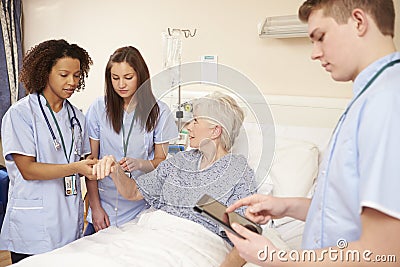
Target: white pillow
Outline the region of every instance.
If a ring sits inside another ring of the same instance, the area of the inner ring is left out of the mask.
[[[274,196],[287,197],[309,197],[318,173],[319,151],[317,145],[309,142],[288,138],[278,137],[276,140],[275,154],[272,167],[266,180],[260,188],[267,187],[272,185],[272,193]],[[280,236],[287,246],[293,249],[300,249],[304,226],[304,222],[287,217],[278,220],[274,220],[275,230]],[[264,193],[264,190],[259,191],[259,193]]]
[[[241,154],[247,157],[249,165],[256,171],[256,179],[259,184],[258,193],[265,194],[273,193],[276,196],[306,196],[309,191],[318,173],[318,146],[313,143],[305,141],[305,129],[297,127],[285,127],[277,126],[274,132],[270,130],[270,125],[253,123],[244,123],[239,135],[236,140],[232,150],[233,153]],[[269,172],[270,162],[260,162],[260,156],[262,155],[264,146],[269,146],[274,144],[266,144],[263,135],[276,132],[275,143],[275,153],[272,166]],[[303,133],[296,139],[296,132]],[[307,129],[310,135],[315,131]],[[265,176],[268,172],[269,176]]]
[[[273,186],[272,194],[275,196],[286,197],[306,197],[310,190],[318,174],[318,161],[319,151],[316,145],[308,142],[292,139],[278,137],[276,140],[275,154],[272,167],[269,174],[266,183],[271,182]]]
[[[317,144],[296,139],[291,136],[281,137],[282,131],[277,131],[278,136],[276,138],[275,153],[271,169],[267,177],[260,185],[256,192],[263,194],[273,194],[274,196],[289,197],[310,197],[309,192],[312,192],[313,185],[318,173],[319,150]],[[261,144],[260,135],[255,124],[249,124],[245,127],[247,131],[247,136],[243,136],[239,135],[237,142],[235,142],[235,151],[248,157],[249,164],[256,170],[259,168],[265,168],[261,173],[267,173],[270,164],[257,164],[257,160],[262,151],[262,146],[254,144]],[[304,222],[287,217],[275,221],[275,226],[274,230],[286,246],[295,249],[299,249],[301,245],[301,240],[304,226]],[[272,229],[267,230],[269,226],[265,225],[263,231],[272,231]],[[264,177],[257,177],[257,181],[262,181]],[[247,145],[253,146],[248,150]]]

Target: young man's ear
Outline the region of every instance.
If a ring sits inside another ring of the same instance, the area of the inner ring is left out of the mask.
[[[369,24],[367,23],[369,23],[367,15],[362,9],[357,9],[359,8],[355,9],[354,9],[352,13],[352,20],[353,20],[355,24],[356,30],[358,32],[358,36],[364,36],[367,31]]]

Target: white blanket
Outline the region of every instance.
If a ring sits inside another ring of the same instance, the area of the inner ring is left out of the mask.
[[[201,225],[166,213],[161,210],[142,214],[137,223],[129,222],[120,227],[110,227],[91,236],[82,238],[54,251],[30,257],[14,265],[19,267],[24,266],[63,266],[67,267],[76,266],[148,266],[219,266],[231,248],[224,240]]]

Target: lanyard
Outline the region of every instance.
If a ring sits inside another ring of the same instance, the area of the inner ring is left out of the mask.
[[[127,154],[127,150],[129,142],[130,137],[133,127],[135,117],[135,113],[132,118],[131,124],[128,132],[128,135],[125,142],[125,132],[124,123],[122,122],[123,139],[123,144],[124,156],[125,158]]]
[[[72,152],[74,140],[74,135],[72,131],[72,140],[70,148],[69,156],[68,157],[67,153],[63,136],[57,120],[50,106],[50,105],[44,95],[43,96],[46,100],[46,105],[48,108],[56,125],[58,132],[60,136],[64,153],[66,159],[69,164],[70,160],[70,159]],[[56,149],[56,150],[60,149],[60,145],[56,139],[54,132],[44,111],[42,104],[40,100],[39,93],[38,95],[38,99],[41,110],[46,122],[52,136],[54,145]],[[70,114],[68,108],[68,106],[67,109],[68,115],[70,122],[71,120]]]
[[[361,95],[367,91],[367,90],[376,79],[388,68],[396,64],[400,63],[400,59],[396,59],[398,60],[394,60],[386,64],[380,69],[378,71],[368,82],[360,92],[349,105],[341,116],[338,123],[337,124],[334,129],[333,133],[334,135],[337,130],[339,125],[343,123],[341,121],[345,119],[346,114],[347,114],[354,103],[358,100]]]
[[[383,66],[368,82],[365,86],[352,102],[350,104],[346,109],[342,116],[346,114],[347,114],[351,107],[355,102],[370,86],[383,72],[383,71],[392,66],[396,64],[400,63],[400,59],[399,59],[392,61]]]

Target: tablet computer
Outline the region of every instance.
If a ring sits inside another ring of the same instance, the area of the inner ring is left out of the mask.
[[[239,224],[243,226],[256,233],[260,234],[262,233],[262,229],[259,225],[255,223],[235,212],[226,213],[226,209],[227,207],[215,199],[210,196],[206,194],[201,197],[201,199],[195,204],[194,210],[207,217],[223,227],[223,228],[240,237],[244,238],[241,236],[232,229],[231,224],[234,222]]]

